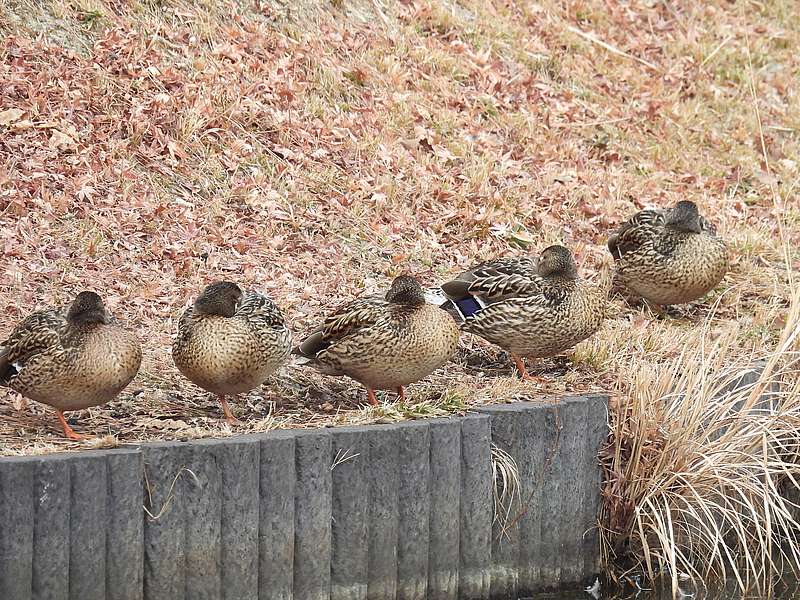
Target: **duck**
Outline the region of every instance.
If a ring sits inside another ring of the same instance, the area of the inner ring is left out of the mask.
[[[236,283],[229,281],[217,281],[206,286],[190,306],[181,315],[172,348],[173,361],[179,371],[194,384],[218,397],[226,421],[232,425],[238,422],[225,398],[257,388],[283,364],[289,356],[292,348],[292,334],[280,309],[270,298],[256,291],[243,291]]]
[[[460,329],[478,336],[506,350],[521,377],[528,380],[541,380],[528,374],[523,358],[546,358],[562,353],[593,334],[600,328],[606,313],[605,293],[601,288],[584,282],[579,276],[574,258],[566,246],[552,245],[543,250],[540,255],[498,258],[475,265],[441,286],[446,301],[440,306],[460,321]]]
[[[65,437],[72,440],[84,440],[87,436],[75,432],[66,421],[64,412],[81,410],[109,402],[128,386],[138,372],[142,357],[141,347],[136,335],[116,323],[97,293],[90,291],[80,291],[67,309],[48,309],[32,313],[20,322],[7,339],[0,343],[0,384],[21,394],[27,398],[50,406],[55,409]]]
[[[678,201],[671,209],[646,209],[637,213],[610,235],[606,245],[615,262],[615,279],[635,294],[652,304],[663,307],[687,303],[702,297],[720,283],[729,269],[729,258],[726,243],[717,235],[715,227],[700,214],[697,206],[693,201]]]
[[[357,299],[336,309],[293,350],[298,364],[311,366],[321,373],[333,376],[347,376],[363,385],[367,389],[368,400],[371,405],[378,405],[375,390],[391,390],[396,392],[400,403],[405,401],[404,387],[424,378],[449,361],[455,352],[459,342],[459,330],[454,320],[438,307],[426,302],[422,287],[415,277],[405,274],[395,278],[385,296],[373,295]]]

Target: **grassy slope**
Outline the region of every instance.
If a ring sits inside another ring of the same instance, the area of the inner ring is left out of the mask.
[[[797,86],[800,19],[792,0],[766,2],[554,1],[515,4],[496,1],[279,3],[58,1],[5,0],[0,5],[0,111],[14,109],[0,126],[0,307],[4,334],[15,320],[39,305],[64,301],[83,286],[101,289],[115,313],[141,332],[147,344],[141,374],[120,400],[80,418],[87,431],[101,432],[111,425],[121,439],[225,432],[212,401],[178,378],[167,353],[177,314],[205,283],[222,276],[264,289],[284,307],[296,331],[302,332],[329,308],[365,289],[375,291],[405,269],[432,283],[480,259],[561,241],[576,251],[584,276],[607,281],[610,260],[603,246],[609,229],[642,205],[667,205],[683,197],[697,201],[731,243],[734,271],[687,321],[663,323],[623,306],[600,335],[578,347],[568,371],[556,360],[542,363],[553,382],[546,392],[611,388],[622,374],[673,358],[715,302],[719,315],[713,326],[738,329],[731,343],[743,356],[774,343],[790,298],[786,264],[799,268],[800,216],[797,199],[800,114]],[[237,403],[249,431],[287,420],[297,425],[397,417],[397,407],[360,410],[357,386],[288,368],[271,386]],[[460,361],[412,390],[418,415],[452,410],[493,397],[537,393],[502,376],[483,377]],[[38,406],[21,415],[6,403],[0,430],[8,451],[54,448],[50,414]],[[464,340],[491,360],[492,349]],[[623,377],[619,394],[631,393]]]

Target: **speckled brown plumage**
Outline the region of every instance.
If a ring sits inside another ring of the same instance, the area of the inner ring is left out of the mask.
[[[378,296],[359,299],[336,310],[294,350],[302,362],[307,362],[321,372],[336,376],[346,375],[363,384],[368,390],[370,402],[376,403],[373,389],[394,389],[403,397],[403,386],[424,378],[451,358],[458,344],[459,332],[452,318],[443,311],[425,302],[422,290],[414,277],[400,276],[394,280],[391,288],[384,298]]]
[[[520,357],[539,358],[553,356],[568,349],[593,334],[600,327],[606,312],[605,294],[601,289],[583,282],[578,276],[576,266],[570,252],[562,246],[549,246],[540,257],[504,258],[482,263],[461,274],[455,279],[442,285],[443,290],[452,303],[449,312],[454,312],[464,319],[461,329],[476,334],[508,351],[523,376],[528,376]]]
[[[728,251],[723,240],[718,237],[712,224],[700,215],[694,202],[682,201],[670,210],[648,209],[639,212],[612,234],[608,241],[608,248],[616,262],[616,276],[619,282],[636,294],[657,305],[683,304],[699,298],[715,287],[723,278],[729,267]]]
[[[183,375],[200,387],[219,396],[228,421],[235,421],[223,397],[248,391],[259,386],[284,363],[291,350],[291,334],[280,310],[270,299],[256,292],[243,293],[234,282],[218,282],[208,286],[191,307],[184,312],[179,322],[177,336],[173,344],[172,355],[176,365]]]
[[[63,418],[62,412],[82,409],[103,404],[113,399],[127,386],[137,373],[141,362],[141,347],[135,335],[112,322],[99,296],[92,292],[81,292],[73,302],[68,311],[48,310],[34,313],[23,320],[6,340],[0,344],[0,382],[28,398],[55,407],[67,437],[78,439],[82,437],[74,433]]]

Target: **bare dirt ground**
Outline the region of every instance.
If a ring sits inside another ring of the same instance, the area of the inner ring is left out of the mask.
[[[52,410],[31,402],[23,411],[15,395],[0,396],[0,453],[12,454],[141,441],[452,414],[479,403],[601,390],[625,396],[627,374],[679,355],[690,333],[700,327],[736,329],[736,351],[745,356],[769,348],[783,325],[800,265],[798,53],[800,17],[792,0],[691,2],[571,0],[532,3],[415,0],[392,3],[340,0],[316,3],[56,0],[1,0],[0,22],[0,337],[32,309],[68,302],[81,288],[100,291],[116,316],[141,335],[145,356],[139,376],[114,403],[76,414],[78,431],[99,436],[87,445],[62,440]],[[455,361],[410,389],[405,407],[384,393],[380,408],[367,408],[359,385],[288,366],[263,388],[231,402],[242,425],[225,425],[216,400],[181,378],[168,354],[178,315],[204,285],[221,277],[263,290],[282,306],[299,339],[327,310],[361,293],[379,291],[404,270],[431,286],[480,259],[539,250],[556,241],[575,251],[583,277],[608,282],[611,260],[604,246],[609,230],[643,206],[669,206],[682,198],[695,200],[729,243],[734,266],[722,285],[678,319],[662,319],[613,297],[615,309],[602,331],[567,356],[531,364],[531,372],[548,378],[547,385],[521,384],[498,350],[466,335]]]

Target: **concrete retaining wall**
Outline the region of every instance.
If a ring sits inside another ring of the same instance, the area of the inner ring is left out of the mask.
[[[514,598],[545,589],[580,585],[597,571],[598,556],[595,521],[599,503],[598,447],[607,434],[605,397],[579,397],[552,404],[521,403],[486,407],[466,417],[409,422],[395,425],[278,432],[215,440],[150,444],[135,448],[32,457],[0,459],[0,599],[5,600],[370,600],[475,599]],[[492,442],[510,454],[518,465],[521,486],[504,530],[493,512]]]

